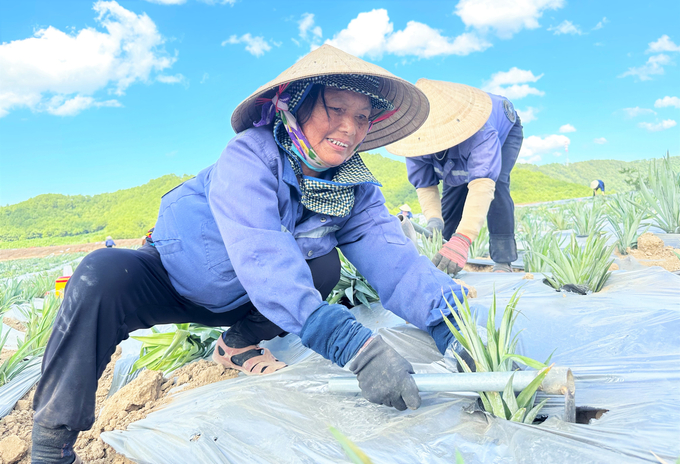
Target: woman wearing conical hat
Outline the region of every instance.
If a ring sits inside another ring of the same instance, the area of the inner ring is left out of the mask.
[[[490,241],[489,248],[495,272],[512,272],[510,263],[517,259],[514,231],[514,204],[510,194],[510,173],[517,159],[523,139],[523,130],[520,119],[510,101],[504,97],[490,94],[469,86],[449,82],[420,79],[415,85],[427,95],[431,105],[431,111],[425,124],[410,136],[386,147],[393,154],[407,157],[406,162],[409,181],[416,187],[418,197],[430,231],[441,230],[448,241],[434,257],[433,262],[439,269],[455,275],[463,268],[468,258],[468,250],[487,219]],[[443,193],[440,201],[438,185],[443,181]]]
[[[217,343],[213,360],[250,375],[268,374],[286,366],[257,343],[288,333],[299,335],[303,344],[340,366],[347,365],[357,376],[364,396],[370,401],[403,410],[421,405],[411,364],[380,338],[359,323],[346,307],[324,301],[340,278],[340,264],[337,246],[378,291],[384,307],[431,334],[442,353],[450,347],[461,352],[442,318],[454,296],[462,297],[460,286],[418,254],[413,243],[403,235],[399,221],[388,213],[378,184],[356,153],[359,147],[367,150],[400,140],[421,126],[430,110],[426,97],[414,86],[380,68],[326,45],[308,54],[270,83],[261,87],[235,109],[231,124],[237,133],[214,164],[163,196],[151,244],[138,249],[101,249],[86,256],[71,279],[43,361],[43,375],[34,397],[33,456],[69,456],[77,433],[93,425],[96,384],[117,344],[132,331],[157,324],[195,322],[210,326],[230,326]]]

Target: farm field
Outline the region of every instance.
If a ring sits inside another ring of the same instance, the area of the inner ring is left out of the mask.
[[[574,458],[599,452],[612,462],[622,455],[649,459],[649,448],[659,456],[672,457],[680,450],[667,439],[673,419],[663,420],[662,432],[639,421],[644,412],[626,411],[632,398],[644,403],[660,388],[652,379],[670,375],[662,364],[652,370],[648,380],[627,383],[632,353],[648,336],[664,343],[645,347],[644,359],[678,358],[680,353],[666,350],[680,334],[680,244],[680,216],[671,205],[680,191],[678,176],[668,162],[655,163],[657,181],[643,191],[517,208],[516,217],[521,254],[513,274],[500,275],[487,272],[488,236],[484,231],[471,249],[472,263],[457,278],[466,285],[471,306],[478,314],[497,321],[494,299],[499,298],[498,314],[516,309],[524,315],[515,324],[500,330],[504,333],[530,333],[520,337],[521,348],[510,346],[527,370],[547,375],[552,365],[540,362],[551,354],[553,364],[570,368],[576,380],[576,424],[566,423],[562,404],[542,395],[532,397],[527,410],[536,404],[532,414],[520,416],[532,429],[512,432],[516,437],[552,437],[552,430],[568,430],[567,438],[554,438],[554,450],[544,449],[546,460],[554,453],[567,453]],[[269,345],[279,358],[293,365],[279,374],[256,380],[208,361],[216,336],[193,324],[161,327],[157,333],[146,331],[141,343],[131,338],[121,344],[102,378],[97,395],[98,420],[92,430],[82,433],[74,449],[90,463],[133,463],[144,455],[146,447],[168,447],[167,459],[189,452],[188,443],[173,437],[173,426],[196,431],[208,426],[203,418],[183,408],[198,401],[211,401],[220,420],[216,430],[227,430],[230,417],[246,414],[254,422],[263,420],[256,411],[238,409],[244,391],[257,391],[264,407],[285,411],[273,424],[285,428],[288,414],[297,415],[300,401],[310,402],[327,412],[298,431],[287,427],[286,436],[293,441],[302,436],[313,441],[317,458],[337,456],[348,438],[380,463],[386,457],[378,443],[356,432],[354,422],[340,411],[359,399],[318,393],[324,382],[308,381],[310,388],[292,388],[310,363],[318,363],[317,355],[301,354],[298,339],[292,335]],[[2,377],[6,386],[0,386],[0,404],[6,404],[6,416],[0,420],[0,456],[21,453],[20,463],[30,463],[27,446],[31,428],[33,384],[38,380],[40,357],[59,306],[59,299],[53,295],[54,282],[66,266],[76,269],[83,256],[101,243],[75,246],[2,251],[0,267],[0,311],[3,316]],[[352,306],[359,320],[408,347],[423,334],[383,310],[376,291],[347,259],[342,258],[342,278],[328,300]],[[450,403],[438,412],[426,406],[417,412],[425,420],[436,423],[444,417],[481,434],[485,424],[509,434],[506,423],[517,419],[500,413],[489,396],[473,415],[460,413],[471,406],[464,398]],[[414,426],[407,430],[412,440],[437,440],[452,450],[481,445],[469,434],[445,435],[445,428],[433,433]],[[180,335],[200,349],[189,357],[179,344],[165,354],[172,364],[154,364],[149,357],[153,349]],[[588,317],[596,311],[601,327],[584,330],[574,339],[554,324],[570,324]],[[415,236],[417,249],[428,258],[441,246],[441,237]],[[632,421],[637,423],[635,434],[646,437],[645,449],[608,428],[619,429]],[[452,362],[423,347],[421,372]],[[608,339],[608,332],[631,335],[640,328],[645,328],[627,345]],[[626,392],[609,390],[608,383],[584,379],[619,377]],[[339,443],[328,439],[322,422],[348,433],[338,435]],[[640,297],[660,303],[642,311],[633,301]],[[460,314],[476,334],[473,315],[462,308]],[[441,396],[423,393],[424,404],[440,404]],[[340,375],[342,370],[322,366],[322,376]],[[591,361],[595,341],[603,352],[594,365]],[[676,391],[663,408],[673,408],[680,400]],[[508,362],[487,369],[500,372],[513,369]],[[207,447],[192,448],[192,452],[208,460]],[[653,314],[666,320],[662,326],[649,321]],[[186,411],[181,423],[174,422],[177,409]],[[139,239],[118,244],[139,247]],[[398,418],[386,416],[385,427]],[[571,313],[570,321],[563,320],[563,311]],[[24,252],[23,259],[6,253]],[[513,458],[521,460],[522,452],[514,451]],[[266,448],[259,455],[267,460]],[[473,336],[461,330],[460,337]],[[620,320],[615,327],[607,321]]]

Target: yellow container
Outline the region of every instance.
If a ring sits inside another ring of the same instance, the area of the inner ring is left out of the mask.
[[[62,276],[57,279],[55,285],[56,295],[63,298],[64,296],[64,291],[66,284],[71,276]]]

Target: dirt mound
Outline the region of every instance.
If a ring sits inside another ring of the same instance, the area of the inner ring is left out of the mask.
[[[177,370],[166,380],[159,371],[142,371],[137,378],[108,398],[108,394],[113,378],[114,366],[120,355],[119,347],[100,380],[96,400],[96,410],[97,418],[92,428],[80,434],[74,449],[82,459],[89,464],[127,464],[132,462],[116,452],[101,440],[100,435],[103,431],[118,430],[125,430],[130,423],[137,421],[171,401],[170,394],[180,390],[184,391],[237,376],[238,372],[206,360],[202,360],[185,366]],[[0,462],[26,464],[30,464],[30,446],[33,412],[31,408],[35,387],[20,401],[12,412],[0,421]]]
[[[641,264],[645,266],[660,266],[671,272],[680,270],[680,259],[673,251],[680,253],[680,250],[674,248],[669,246],[664,246],[663,240],[650,232],[648,232],[641,235],[638,239],[638,249],[632,249],[628,248],[627,252],[635,258]]]

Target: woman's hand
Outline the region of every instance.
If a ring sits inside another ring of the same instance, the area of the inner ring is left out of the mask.
[[[420,406],[421,402],[417,386],[412,376],[414,372],[410,363],[400,355],[378,335],[368,341],[355,358],[349,367],[352,372],[356,375],[363,395],[368,401],[378,404],[382,404],[402,411],[407,408],[416,409]]]
[[[456,275],[464,268],[468,258],[468,251],[472,241],[466,236],[455,232],[451,238],[437,253],[432,260],[433,264],[439,269],[449,274]]]

